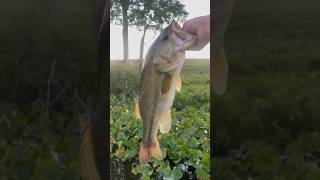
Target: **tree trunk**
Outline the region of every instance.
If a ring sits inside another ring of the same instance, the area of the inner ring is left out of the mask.
[[[144,46],[145,32],[146,32],[145,30],[141,39],[140,46],[140,50],[139,61],[142,62],[143,60]]]
[[[127,0],[121,0],[122,11],[123,21],[123,28],[122,32],[123,36],[123,58],[124,63],[127,63],[128,61],[129,52],[128,37],[128,15],[127,13],[129,5],[129,1]]]
[[[139,70],[141,70],[143,62],[144,46],[145,35],[148,28],[150,24],[151,23],[147,24],[144,28],[143,35],[141,39],[140,45],[140,49],[139,62]]]

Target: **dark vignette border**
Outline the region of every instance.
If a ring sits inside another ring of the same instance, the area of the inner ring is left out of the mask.
[[[214,60],[216,56],[219,49],[223,44],[223,38],[227,28],[236,0],[213,0],[210,5],[210,35],[211,33],[210,40],[211,47],[210,50],[210,67],[214,67]],[[211,179],[216,179],[213,157],[215,156],[216,152],[216,148],[217,144],[215,142],[214,118],[214,108],[213,103],[214,105],[213,96],[214,94],[212,86],[213,86],[213,75],[212,68],[210,68],[210,133],[211,131],[210,138],[210,144],[211,148],[210,155],[210,169]]]
[[[101,179],[108,179],[109,175],[109,130],[110,126],[109,121],[109,104],[110,106],[109,98],[110,94],[109,90],[110,82],[110,60],[110,24],[109,13],[110,9],[109,0],[97,0],[93,1],[94,11],[95,9],[94,15],[95,21],[94,19],[97,35],[97,65],[96,69],[97,73],[97,80],[95,90],[95,103],[93,108],[92,121],[91,120],[93,142],[94,156],[97,167],[97,169]]]

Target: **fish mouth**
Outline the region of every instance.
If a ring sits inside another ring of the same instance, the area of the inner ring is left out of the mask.
[[[184,40],[188,39],[186,37],[186,32],[183,31],[182,28],[176,21],[172,20],[170,24],[173,32],[175,33],[177,37],[184,41]]]
[[[192,44],[196,42],[197,38],[194,35],[187,32],[182,29],[182,28],[176,21],[172,20],[170,24],[170,28],[173,33],[174,33],[175,37],[175,41],[181,43],[181,50],[187,50]]]
[[[173,19],[170,23],[170,24],[173,28],[175,30],[181,31],[182,29],[182,27],[174,20]]]

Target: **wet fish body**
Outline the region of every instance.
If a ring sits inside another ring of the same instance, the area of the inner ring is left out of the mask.
[[[195,36],[187,33],[182,30],[179,24],[174,21],[172,21],[168,27],[164,29],[149,49],[141,69],[140,92],[136,100],[136,106],[135,115],[143,120],[143,137],[140,145],[139,160],[139,164],[145,164],[150,156],[152,156],[159,160],[163,158],[157,138],[157,133],[159,128],[161,133],[168,133],[171,127],[171,118],[170,109],[173,103],[176,91],[180,91],[181,87],[180,71],[181,71],[185,58],[185,50],[193,44],[196,40]]]

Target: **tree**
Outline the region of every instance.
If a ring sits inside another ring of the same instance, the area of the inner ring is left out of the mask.
[[[125,0],[129,3],[127,7],[122,6],[126,4],[119,2],[122,0],[112,0],[111,9],[111,20],[119,24],[123,24],[123,32],[127,31],[123,38],[124,40],[124,57],[129,57],[125,55],[128,47],[127,43],[128,37],[128,26],[133,26],[139,29],[143,33],[140,44],[140,60],[144,59],[143,58],[144,44],[145,35],[148,29],[156,31],[161,29],[164,23],[169,23],[173,19],[180,21],[185,19],[188,13],[184,9],[185,6],[177,0],[156,0],[152,1],[146,0]],[[122,17],[120,17],[121,11],[122,13]],[[125,61],[128,60],[124,58]],[[123,12],[126,11],[126,13]]]
[[[145,35],[147,30],[150,29],[156,31],[162,28],[163,23],[169,23],[173,18],[177,21],[184,20],[188,13],[184,9],[184,5],[179,2],[180,1],[174,0],[157,0],[153,1],[143,0],[138,0],[133,3],[132,13],[129,19],[132,25],[136,27],[143,32],[140,44],[140,55],[139,59],[141,60],[143,59],[144,43]]]
[[[113,0],[109,3],[111,3],[110,16],[111,14],[111,20],[114,21],[119,22],[117,23],[122,24],[123,28],[122,32],[123,38],[123,46],[124,62],[126,63],[128,60],[129,53],[128,36],[128,24],[129,26],[128,19],[128,12],[130,5],[132,2],[132,0]],[[122,16],[119,14],[122,13]]]

